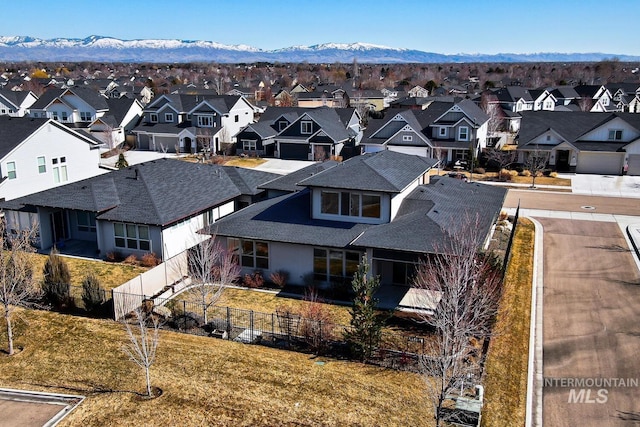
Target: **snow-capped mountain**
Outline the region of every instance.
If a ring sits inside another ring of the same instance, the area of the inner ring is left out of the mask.
[[[149,39],[127,40],[93,35],[83,39],[66,38],[42,39],[26,36],[0,36],[0,61],[93,61],[126,62],[197,62],[208,61],[224,63],[257,62],[306,62],[317,63],[350,62],[355,59],[363,63],[433,63],[456,62],[574,62],[598,61],[615,57],[622,61],[639,61],[640,57],[636,56],[599,53],[543,53],[521,54],[504,53],[496,54],[461,54],[449,55],[363,43],[329,43],[310,46],[295,46],[273,50],[264,50],[244,45],[226,45],[210,41],[188,40]]]

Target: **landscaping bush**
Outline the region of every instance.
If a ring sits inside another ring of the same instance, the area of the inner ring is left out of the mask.
[[[280,288],[284,288],[289,278],[289,273],[283,270],[278,270],[270,275],[271,280],[276,286]]]
[[[154,306],[153,309],[153,313],[165,320],[169,319],[172,315],[172,313],[170,309],[165,306]]]
[[[529,177],[531,176],[531,172],[528,170],[524,170],[519,174],[524,177]]]
[[[70,295],[70,283],[71,279],[69,269],[66,263],[62,258],[54,247],[51,251],[43,268],[43,281],[42,290],[45,301],[51,304],[56,308],[60,308],[64,306],[74,306],[73,301]]]
[[[261,271],[255,271],[251,274],[245,274],[243,281],[244,285],[249,288],[261,288],[264,284],[264,278]]]
[[[132,265],[136,265],[138,264],[138,260],[136,256],[137,255],[131,254],[124,259],[123,263]]]
[[[100,307],[106,300],[105,290],[102,288],[98,279],[91,271],[84,279],[82,283],[82,299],[86,310],[90,312]]]
[[[193,329],[198,327],[203,324],[203,318],[199,315],[195,313],[191,312],[187,312],[177,317],[173,318],[170,322],[170,326],[179,330],[184,330]]]
[[[300,313],[302,319],[301,330],[301,334],[314,353],[319,354],[326,348],[328,342],[334,339],[333,333],[334,325],[333,317],[331,311],[327,305],[322,303],[315,289],[310,289],[305,295],[305,300],[310,303],[304,305]]]
[[[502,169],[499,173],[498,175],[498,179],[505,181],[511,181],[512,177],[511,171],[506,169]]]
[[[121,262],[124,258],[122,254],[120,252],[116,251],[111,251],[113,252],[108,252],[105,257],[105,260],[109,262]]]
[[[549,177],[553,178],[557,178],[558,177],[558,173],[554,171],[549,173]]]
[[[486,170],[485,169],[481,167],[478,167],[474,169],[473,172],[477,174],[485,174],[486,172]]]
[[[145,267],[154,267],[160,264],[160,259],[153,253],[146,253],[141,257],[140,262],[140,264]]]

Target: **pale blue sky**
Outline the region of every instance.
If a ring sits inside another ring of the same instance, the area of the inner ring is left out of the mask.
[[[361,42],[447,54],[470,53],[598,52],[616,54],[640,55],[640,45],[635,27],[640,17],[640,0],[634,0],[375,0],[272,0],[213,0],[205,1],[157,0],[153,1],[123,0],[96,1],[86,0],[76,3],[29,0],[1,0],[0,36],[24,35],[47,39],[56,37],[83,38],[93,35],[110,36],[122,39],[158,38],[163,39],[206,40],[227,44],[243,44],[266,50],[302,45]]]

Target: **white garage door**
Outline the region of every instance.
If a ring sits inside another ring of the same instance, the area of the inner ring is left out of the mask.
[[[390,146],[387,148],[391,151],[397,152],[405,154],[415,155],[424,157],[428,157],[429,149],[424,147],[417,147],[395,146]]]
[[[628,175],[633,175],[640,176],[640,154],[630,154],[628,158]]]
[[[579,152],[578,161],[576,169],[576,173],[595,174],[620,175],[622,172],[624,157],[624,153],[590,152]]]

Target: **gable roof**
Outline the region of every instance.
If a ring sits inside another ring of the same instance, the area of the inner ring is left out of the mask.
[[[133,98],[126,98],[107,98],[107,104],[109,108],[109,112],[108,114],[114,118],[118,126],[125,124],[122,123],[128,113],[131,109],[132,105],[140,102]]]
[[[417,156],[409,155],[388,150],[365,154],[353,157],[331,168],[327,169],[299,182],[303,186],[385,192],[392,193],[399,193],[436,164],[438,160]]]
[[[17,109],[18,109],[27,96],[31,94],[37,99],[34,94],[30,91],[14,91],[6,89],[0,89],[0,97],[4,98],[8,102],[13,105]]]
[[[102,142],[84,133],[75,131],[60,123],[54,120],[42,118],[18,117],[0,116],[0,158],[4,157],[26,139],[48,123],[78,138],[91,145],[99,146]]]
[[[98,213],[97,219],[150,225],[165,226],[231,200],[243,194],[255,195],[258,184],[272,179],[277,175],[264,172],[249,170],[238,171],[236,168],[216,165],[191,163],[173,159],[160,159],[153,161],[139,164],[123,169],[15,199],[5,203],[3,207],[15,209],[21,206],[38,206],[89,211]]]

